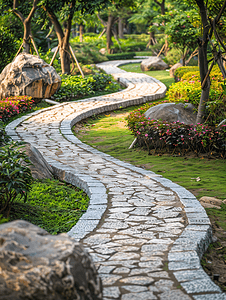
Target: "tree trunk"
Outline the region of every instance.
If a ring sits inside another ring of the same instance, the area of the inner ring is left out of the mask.
[[[123,28],[123,18],[119,17],[118,26],[118,35],[120,39],[124,39]]]
[[[23,45],[23,51],[24,53],[28,53],[29,55],[30,50],[30,46],[29,42],[31,33],[31,21],[27,21],[26,18],[23,23],[24,28]]]
[[[80,42],[83,42],[83,31],[84,27],[83,29],[83,24],[80,24],[79,27],[79,32]]]
[[[106,32],[107,38],[107,51],[109,55],[111,52],[111,45],[113,44],[112,41],[112,29],[111,29],[113,24],[114,18],[111,14],[109,14],[108,19]]]
[[[203,29],[203,35],[202,39],[199,39],[199,54],[198,56],[200,73],[201,83],[202,84],[207,74],[208,70],[207,49],[208,43],[209,25],[206,10],[206,8],[203,0],[196,0],[197,5],[198,4],[200,11]],[[196,123],[203,123],[205,114],[205,103],[208,99],[209,97],[210,85],[210,79],[208,75],[205,85],[203,87],[199,105]]]

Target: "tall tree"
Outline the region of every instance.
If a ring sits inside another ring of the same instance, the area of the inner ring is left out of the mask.
[[[210,80],[209,75],[214,64],[217,63],[225,79],[226,77],[226,71],[223,65],[222,50],[226,51],[226,48],[223,43],[218,32],[218,26],[220,22],[222,15],[225,14],[226,6],[226,0],[222,1],[210,1],[198,0],[194,0],[199,9],[202,23],[202,37],[199,37],[198,41],[199,49],[199,64],[201,83],[202,91],[199,106],[198,108],[197,123],[201,123],[204,121],[205,111],[205,104],[209,97],[210,85]],[[208,67],[209,63],[207,55],[208,45],[212,46],[212,52],[213,56],[211,60],[212,62],[209,68]],[[212,42],[213,36],[215,40],[215,43]],[[207,14],[208,10],[211,13]]]
[[[89,13],[93,13],[97,9],[103,5],[106,5],[107,2],[103,0],[96,0],[92,1],[86,0],[61,0],[57,1],[53,0],[42,0],[41,5],[51,21],[55,29],[56,34],[58,39],[58,44],[60,55],[61,61],[61,65],[62,73],[69,74],[70,72],[70,55],[69,42],[72,25],[72,20],[75,12],[79,11],[83,14]]]

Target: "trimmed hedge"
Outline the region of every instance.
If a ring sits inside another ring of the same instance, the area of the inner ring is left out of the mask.
[[[129,59],[133,59],[136,54],[135,52],[126,52],[128,53],[122,53],[108,54],[105,56],[109,59],[108,60],[112,61],[110,60],[120,60]]]

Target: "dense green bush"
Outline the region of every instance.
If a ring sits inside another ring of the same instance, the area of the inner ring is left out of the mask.
[[[85,97],[90,97],[102,92],[108,92],[110,93],[118,91],[119,85],[112,82],[112,77],[109,75],[101,73],[97,73],[97,74],[85,76],[83,79],[82,76],[72,75],[61,75],[62,82],[61,83],[61,88],[52,97],[57,101],[74,100]]]
[[[176,70],[174,74],[175,78],[177,78],[177,81],[181,79],[184,74],[188,72],[194,72],[199,71],[199,68],[196,66],[183,66],[185,67],[181,67],[177,69]]]
[[[27,198],[27,194],[31,187],[32,181],[32,177],[31,172],[28,166],[30,162],[27,156],[20,148],[17,143],[12,142],[7,144],[0,148],[0,212],[3,216],[8,218],[12,204],[15,201],[16,197],[20,197],[24,199],[24,203]]]
[[[109,54],[105,56],[110,60],[120,60],[129,59],[133,59],[136,54],[134,53],[136,52],[131,52],[127,53],[121,53]]]
[[[173,48],[168,51],[166,57],[165,55],[164,61],[169,65],[173,65],[179,62],[182,54],[181,50],[177,48]]]

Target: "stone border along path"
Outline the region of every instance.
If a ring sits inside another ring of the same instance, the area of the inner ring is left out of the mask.
[[[68,233],[73,238],[80,241],[90,253],[101,277],[103,282],[103,300],[119,299],[126,300],[152,299],[171,300],[185,300],[189,299],[202,300],[221,300],[226,299],[226,295],[211,280],[203,270],[200,264],[200,259],[211,241],[212,233],[209,220],[204,209],[193,195],[184,188],[154,173],[121,161],[99,151],[83,143],[72,134],[71,127],[81,120],[93,115],[149,101],[163,97],[166,90],[165,85],[153,78],[144,74],[130,73],[120,70],[117,66],[127,63],[140,62],[141,60],[107,62],[97,65],[113,76],[127,89],[114,94],[91,98],[74,102],[63,103],[28,115],[14,121],[6,127],[6,132],[15,140],[23,140],[30,143],[38,149],[52,166],[59,178],[79,187],[85,190],[90,198],[90,204],[88,210]]]

